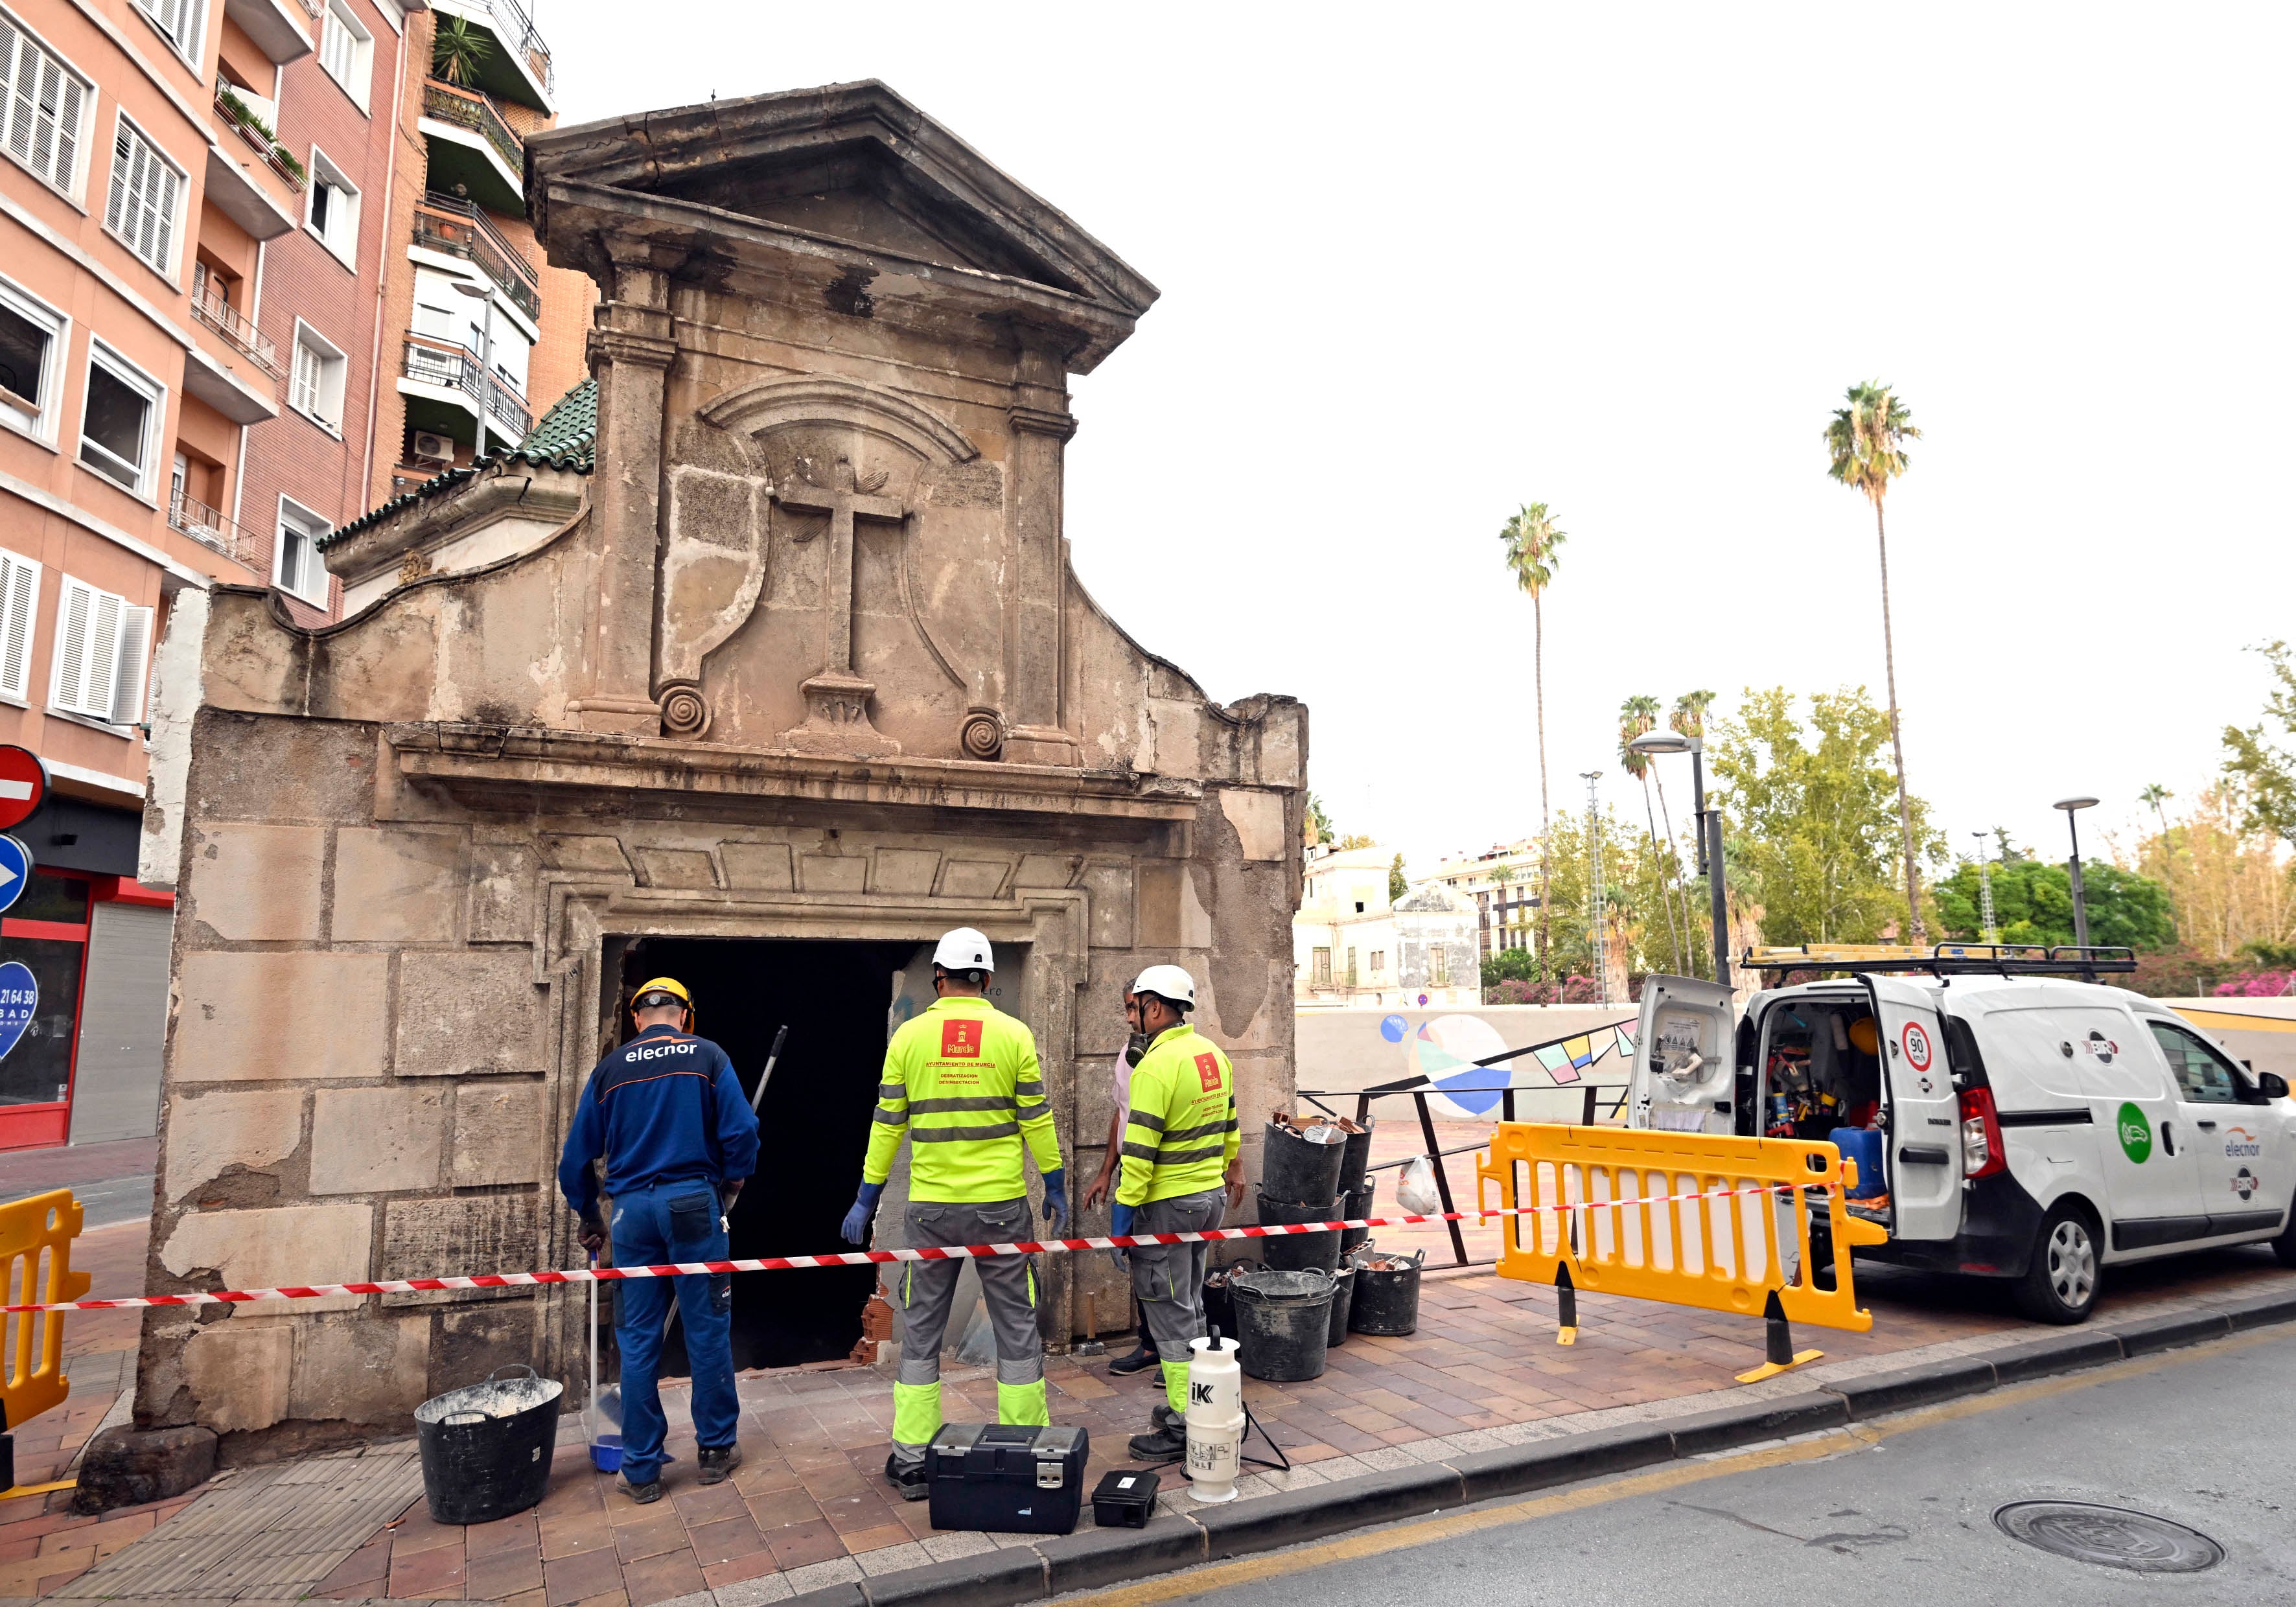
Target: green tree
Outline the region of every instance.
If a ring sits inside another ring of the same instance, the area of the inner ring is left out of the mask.
[[[1400,901],[1407,895],[1408,883],[1405,872],[1405,856],[1398,851],[1395,856],[1389,871],[1388,885],[1390,903]]]
[[[2164,840],[2167,835],[2168,824],[2165,818],[2164,803],[2177,795],[2157,781],[2139,790],[2138,801],[2152,808],[2155,814]]]
[[[1657,699],[1639,694],[1627,698],[1620,706],[1620,753],[1621,766],[1628,775],[1640,783],[1645,802],[1646,823],[1654,851],[1658,841],[1658,828],[1651,796],[1651,759],[1633,748],[1633,740],[1654,728],[1661,708]],[[1673,970],[1679,975],[1683,956],[1682,940],[1675,918],[1675,906],[1662,881],[1660,892],[1671,942]]]
[[[1890,481],[1906,471],[1910,463],[1902,443],[1920,437],[1908,411],[1888,386],[1877,381],[1851,386],[1845,396],[1849,405],[1835,413],[1824,433],[1830,458],[1829,473],[1833,478],[1866,496],[1874,508],[1880,557],[1890,736],[1895,767],[1903,853],[1906,901],[1912,941],[1918,946],[1926,942],[1919,890],[1914,811],[1906,783],[1899,710],[1894,678],[1894,657],[1883,506]]]
[[[2084,862],[2084,888],[2092,943],[2153,952],[2169,947],[2177,938],[2169,890],[2157,881],[2103,862]],[[2057,945],[2075,941],[2070,872],[2065,865],[2024,859],[1993,865],[1990,878],[2002,943]],[[1937,912],[1948,938],[1981,941],[1980,882],[1974,861],[1964,863],[1934,887]]]
[[[1806,728],[1786,688],[1749,689],[1737,718],[1721,723],[1709,752],[1731,831],[1726,868],[1733,895],[1759,908],[1760,936],[1767,944],[1865,942],[1879,939],[1898,916],[1893,864],[1903,830],[1910,824],[1918,854],[1942,861],[1943,838],[1926,824],[1927,805],[1900,794],[1893,801],[1891,776],[1882,758],[1891,727],[1862,688],[1812,695]]]
[[[2267,736],[2267,726],[2276,725],[2286,736],[2296,737],[2296,669],[2287,641],[2278,639],[2257,649],[2270,663],[2273,684],[2267,696],[2264,718],[2248,729],[2227,726],[2222,736],[2227,753],[2224,770],[2241,783],[2246,802],[2244,824],[2251,830],[2264,831],[2296,847],[2296,755]]]
[[[438,20],[432,45],[432,75],[448,84],[466,87],[474,83],[478,76],[495,53],[495,44],[487,32],[460,17],[441,17]]]
[[[1317,794],[1310,791],[1307,797],[1305,811],[1305,836],[1307,844],[1311,847],[1333,842],[1334,835],[1331,821]]]
[[[1549,898],[1551,853],[1546,841],[1550,830],[1546,756],[1544,739],[1543,675],[1543,594],[1554,578],[1559,548],[1568,537],[1554,521],[1546,504],[1541,502],[1522,505],[1503,528],[1499,537],[1505,545],[1505,562],[1521,590],[1529,595],[1534,604],[1534,663],[1535,702],[1541,791],[1541,889],[1538,922],[1538,948],[1543,964],[1550,945]]]

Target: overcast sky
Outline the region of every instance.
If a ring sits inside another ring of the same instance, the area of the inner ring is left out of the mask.
[[[1982,826],[2062,855],[2061,795],[2098,794],[2097,827],[2128,824],[2147,781],[2190,797],[2216,772],[2222,726],[2257,717],[2265,676],[2251,644],[2296,632],[2289,480],[2291,12],[2286,7],[1711,7],[828,6],[538,0],[567,122],[770,90],[880,77],[1113,249],[1164,291],[1127,346],[1075,386],[1066,526],[1084,583],[1143,643],[1189,669],[1218,701],[1281,691],[1311,706],[1311,781],[1340,825],[1398,845],[1422,873],[1440,856],[1537,829],[1530,606],[1502,572],[1497,529],[1521,502],[1548,501],[1570,536],[1546,609],[1549,786],[1556,808],[1583,807],[1587,769],[1622,811],[1643,812],[1614,758],[1623,696],[1883,685],[1873,515],[1826,476],[1822,427],[1852,381],[1892,382],[1925,433],[1888,504],[1907,771],[1963,851]]]

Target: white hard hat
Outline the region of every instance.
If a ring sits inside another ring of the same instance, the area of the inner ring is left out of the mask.
[[[933,955],[933,963],[944,970],[953,972],[971,971],[993,972],[994,964],[991,945],[984,934],[973,929],[961,928],[947,931],[939,940]]]
[[[1152,993],[1170,1001],[1193,1007],[1196,1001],[1195,986],[1190,973],[1179,966],[1167,963],[1150,966],[1141,972],[1132,986],[1131,991],[1136,994]]]

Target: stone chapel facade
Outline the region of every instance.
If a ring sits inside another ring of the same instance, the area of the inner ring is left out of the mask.
[[[926,942],[948,926],[977,925],[1015,961],[1011,1004],[1036,1031],[1075,1193],[1102,1157],[1120,986],[1146,963],[1177,961],[1199,979],[1199,1024],[1234,1057],[1253,1172],[1259,1127],[1295,1086],[1289,922],[1300,892],[1307,710],[1280,695],[1222,706],[1126,635],[1074,579],[1062,515],[1069,373],[1088,372],[1129,333],[1157,292],[1108,250],[886,87],[873,81],[658,112],[540,135],[529,143],[529,203],[551,260],[596,280],[594,465],[585,478],[508,459],[466,484],[371,515],[357,539],[392,556],[469,505],[537,511],[460,564],[410,557],[374,603],[337,626],[302,629],[262,590],[218,586],[163,649],[147,853],[179,892],[151,1288],[159,1291],[579,1266],[551,1168],[583,1078],[617,1029],[624,945],[678,939]],[[138,1426],[205,1425],[249,1456],[405,1429],[422,1398],[514,1360],[582,1388],[581,1291],[550,1287],[151,1311],[143,1332]],[[1125,1325],[1124,1292],[1103,1257],[1049,1258],[1048,1337]],[[898,1175],[878,1242],[899,1222]]]

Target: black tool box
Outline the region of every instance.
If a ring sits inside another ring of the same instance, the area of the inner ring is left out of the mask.
[[[1115,1469],[1106,1473],[1093,1491],[1092,1499],[1096,1525],[1102,1528],[1144,1528],[1154,1513],[1159,1491],[1159,1478],[1153,1471]]]
[[[987,1424],[944,1424],[928,1447],[925,1461],[931,1525],[937,1529],[1058,1534],[1072,1533],[1079,1520],[1089,1435],[1081,1428]]]

